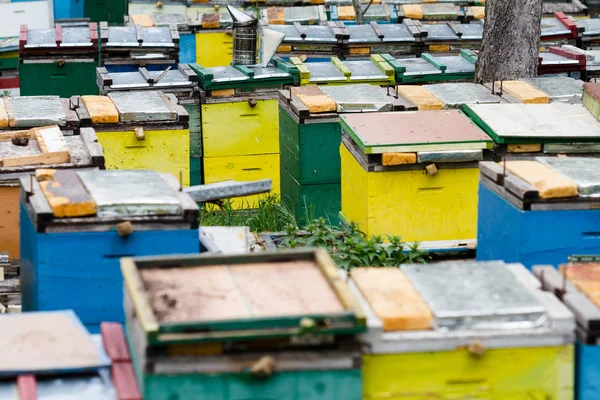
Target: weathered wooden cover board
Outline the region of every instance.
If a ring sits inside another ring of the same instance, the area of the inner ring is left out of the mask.
[[[398,113],[358,114],[346,114],[341,116],[340,120],[344,131],[348,133],[365,154],[380,153],[399,151],[419,151],[451,149],[484,149],[490,147],[492,142],[490,137],[469,120],[463,113],[457,110],[445,110],[443,111],[422,111]]]

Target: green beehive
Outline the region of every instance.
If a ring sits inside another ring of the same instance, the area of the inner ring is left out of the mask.
[[[96,23],[87,23],[82,25],[68,26],[57,25],[52,29],[32,29],[21,32],[19,69],[20,81],[20,94],[25,96],[44,95],[56,95],[64,98],[76,95],[90,95],[99,94],[95,79],[95,70],[98,65],[98,32]]]
[[[226,256],[176,256],[125,258],[120,261],[125,283],[125,306],[127,338],[135,371],[144,399],[150,400],[208,398],[212,400],[268,399],[289,400],[358,400],[362,398],[360,352],[357,334],[366,331],[365,318],[338,272],[337,267],[325,251],[320,249],[271,253],[261,253]]]
[[[279,97],[280,152],[281,162],[281,198],[302,222],[322,217],[334,225],[338,224],[341,198],[340,191],[340,162],[339,149],[341,141],[341,128],[339,122],[339,113],[417,110],[416,106],[401,97],[392,89],[386,89],[366,84],[359,84],[350,86],[318,86],[295,87],[288,91],[281,91]]]

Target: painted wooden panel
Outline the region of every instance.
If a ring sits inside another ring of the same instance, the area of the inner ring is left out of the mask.
[[[49,95],[57,95],[61,97],[66,98],[76,95],[97,95],[99,92],[96,80],[96,72],[97,62],[67,62],[61,66],[57,63],[19,64],[19,74],[21,78],[20,92],[22,96]]]
[[[203,182],[202,171],[202,136],[201,131],[200,108],[200,104],[183,104],[190,117],[189,125],[190,133],[190,185],[199,185]]]
[[[313,184],[303,185],[299,183],[287,172],[282,169],[281,174],[281,198],[284,203],[294,214],[300,223],[310,222],[315,219],[322,218],[327,222],[334,226],[339,225],[339,213],[341,209],[341,192],[339,183],[327,184]]]
[[[280,158],[278,154],[263,154],[263,155],[228,157],[206,157],[203,159],[204,163],[204,183],[211,183],[229,180],[248,181],[262,179],[272,179],[272,193],[280,195],[280,169],[279,162]],[[234,208],[244,208],[250,206],[256,206],[258,199],[263,195],[254,195],[232,199]]]
[[[84,2],[84,17],[89,18],[91,22],[98,22],[107,21],[111,25],[123,26],[124,22],[124,17],[127,13],[127,0],[79,0]]]
[[[179,46],[180,44],[179,61],[181,63],[196,63],[196,34],[192,33],[180,33],[180,39]]]
[[[135,231],[130,236],[120,237],[115,229],[107,232],[61,233],[36,233],[27,213],[21,207],[21,275],[24,311],[36,311],[73,309],[81,320],[92,333],[98,332],[100,323],[104,321],[123,322],[123,285],[119,262],[121,257],[178,253],[182,254],[199,252],[199,244],[196,230]]]
[[[361,378],[359,369],[352,370],[294,371],[278,372],[269,379],[256,379],[245,373],[203,374],[163,375],[155,375],[144,378],[144,398],[148,400],[181,399],[189,399],[196,398],[200,395],[203,400],[339,400],[361,400]]]
[[[408,400],[441,399],[546,400],[574,400],[574,350],[572,345],[556,347],[493,349],[488,350],[480,357],[473,356],[465,349],[447,352],[412,353],[406,354],[365,355],[363,359],[363,381],[364,399]]]
[[[340,167],[339,148],[341,140],[341,125],[337,122],[299,124],[294,121],[285,110],[279,108],[280,150],[282,171],[288,171],[300,184],[325,184],[340,183]]]
[[[400,235],[404,241],[433,241],[474,239],[477,235],[477,192],[479,172],[478,168],[448,169],[441,169],[434,175],[428,175],[425,170],[375,172],[366,173],[343,144],[340,148],[342,163],[342,211],[349,220],[356,222],[367,234],[378,235]]]
[[[18,259],[20,254],[19,237],[19,207],[20,187],[9,186],[7,187],[0,187],[0,253],[8,251],[9,259]]]
[[[246,101],[235,101],[223,103],[202,104],[202,123],[203,149],[205,157],[215,157],[262,154],[274,154],[279,152],[278,100],[257,100],[254,108]]]
[[[107,169],[148,169],[160,172],[172,173],[178,180],[181,172],[184,186],[189,186],[190,180],[190,130],[144,130],[145,140],[137,140],[136,136],[134,131],[106,132],[97,132],[98,140],[104,150]]]
[[[204,67],[208,67],[227,66],[231,64],[232,60],[232,46],[233,40],[232,35],[225,32],[201,32],[196,34],[196,62]]]
[[[477,243],[477,260],[483,261],[500,259],[509,262],[521,262],[528,268],[538,264],[559,265],[567,262],[568,256],[576,254],[600,254],[600,210],[580,210],[524,211],[517,208],[482,184],[479,185],[479,199]]]
[[[596,345],[584,344],[578,341],[576,348],[576,360],[577,364],[576,368],[577,372],[576,377],[576,400],[595,400],[600,398],[600,366],[598,362],[600,355],[600,346]]]
[[[61,19],[78,18],[82,18],[84,13],[84,0],[53,0],[54,14],[54,19],[57,20]]]

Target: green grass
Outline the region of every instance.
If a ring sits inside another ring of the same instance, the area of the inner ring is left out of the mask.
[[[277,195],[269,195],[259,201],[257,208],[249,208],[238,210],[232,209],[230,200],[226,200],[219,205],[205,205],[201,211],[200,226],[248,226],[251,231],[256,233],[269,232],[284,232],[283,240],[279,247],[287,248],[310,247],[320,247],[327,250],[339,266],[347,270],[355,267],[368,266],[384,267],[410,263],[419,263],[426,262],[429,258],[425,251],[420,249],[418,243],[410,244],[405,243],[397,236],[387,236],[387,242],[380,236],[369,236],[359,230],[355,223],[348,226],[333,227],[330,223],[322,218],[313,219],[309,207],[305,204],[306,221],[312,221],[301,228],[293,214],[279,199]]]
[[[297,224],[293,214],[279,199],[277,195],[271,194],[260,200],[257,208],[250,208],[249,203],[247,208],[236,210],[232,208],[230,200],[224,200],[220,206],[213,205],[203,206],[200,215],[200,226],[248,226],[251,232],[278,232],[282,231],[290,224]]]

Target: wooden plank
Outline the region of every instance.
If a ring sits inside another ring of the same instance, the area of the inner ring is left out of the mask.
[[[373,311],[382,322],[384,331],[413,330],[423,330],[432,328],[433,316],[425,301],[400,269],[396,268],[355,268],[351,273],[352,278]]]
[[[91,118],[92,124],[119,123],[119,113],[116,107],[110,98],[106,96],[93,96],[81,96],[81,101],[86,109]]]
[[[421,5],[417,4],[406,4],[401,7],[405,18],[415,19],[418,20],[422,20],[424,15],[423,10]]]
[[[537,152],[541,152],[542,150],[542,144],[508,144],[507,148],[509,153],[522,153]]]
[[[102,322],[100,327],[104,348],[111,361],[116,362],[130,362],[131,360],[128,348],[125,340],[124,331],[120,323]]]
[[[96,205],[93,199],[80,181],[75,170],[54,170],[49,176],[45,176],[46,179],[39,182],[40,187],[52,210],[54,216],[58,218],[89,216],[96,214]],[[36,178],[43,175],[36,171]],[[51,171],[46,169],[44,172]]]
[[[416,105],[419,111],[443,110],[445,105],[445,104],[432,94],[425,88],[421,86],[411,85],[400,85],[397,87],[398,93]]]
[[[282,7],[268,7],[267,10],[267,19],[269,24],[278,25],[284,25],[285,23],[285,17],[284,8]]]
[[[550,103],[550,98],[543,92],[527,82],[519,81],[502,81],[502,89],[518,100],[526,104],[546,104]],[[500,89],[500,84],[496,83],[496,88]]]
[[[98,167],[102,169],[105,167],[105,160],[102,146],[98,143],[98,139],[94,129],[92,128],[80,128],[80,134],[83,144],[89,155],[91,159],[91,165]]]
[[[5,167],[13,167],[40,164],[55,164],[68,163],[70,160],[70,150],[58,126],[50,126],[48,127],[34,128],[27,132],[21,131],[0,134],[0,141],[12,140],[12,137],[25,137],[30,139],[36,140],[40,149],[40,154],[4,158],[0,158],[0,166]]]
[[[600,307],[600,263],[577,264],[561,265],[560,270],[566,275],[567,279],[571,282],[593,302],[598,307]]]
[[[141,400],[142,396],[139,390],[134,370],[131,363],[114,363],[111,368],[111,374],[117,395],[118,400]]]
[[[417,161],[417,157],[416,153],[382,153],[382,166],[390,166],[410,164],[415,164]]]
[[[17,377],[17,384],[18,394],[19,400],[37,400],[37,383],[35,375],[21,375]]]
[[[154,27],[155,25],[151,15],[141,14],[132,14],[134,15],[130,15],[131,22],[135,25],[139,25],[142,27]]]
[[[338,19],[342,21],[347,20],[348,20],[352,21],[356,19],[356,15],[355,10],[353,6],[338,6],[337,9],[338,15]]]
[[[506,169],[538,189],[540,198],[545,199],[567,197],[574,197],[578,195],[578,185],[573,181],[559,174],[548,167],[535,161],[506,161]]]
[[[308,109],[310,113],[337,112],[337,103],[325,93],[317,86],[304,86],[302,87],[293,87],[291,90],[293,95],[297,97]]]
[[[9,119],[8,114],[6,110],[4,101],[0,97],[0,128],[7,128],[9,125]]]

